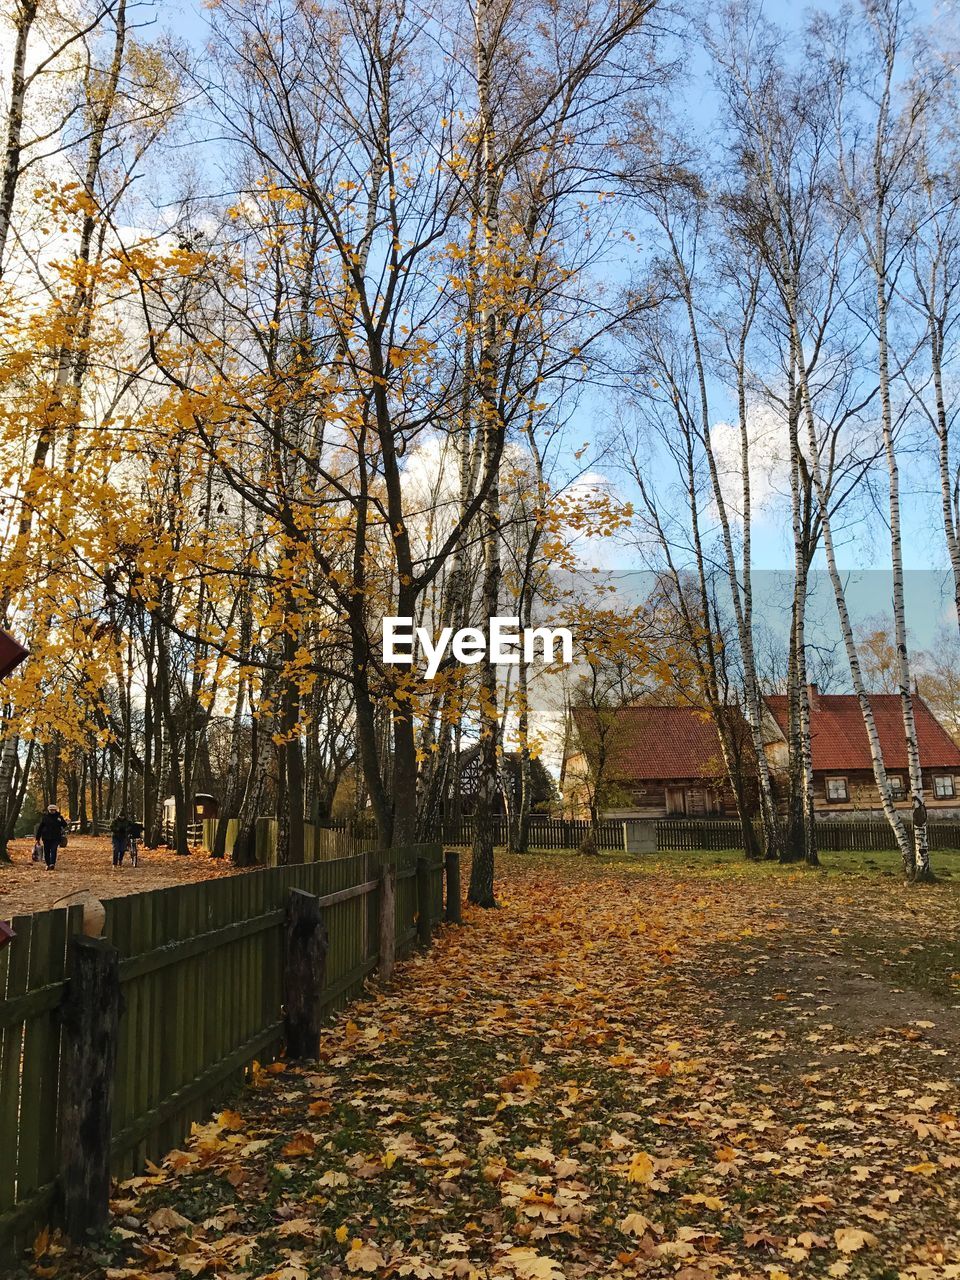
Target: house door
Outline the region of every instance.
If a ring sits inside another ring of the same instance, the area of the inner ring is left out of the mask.
[[[703,816],[706,812],[706,796],[703,788],[691,788],[688,793],[688,810],[691,816]]]
[[[681,816],[686,813],[685,794],[683,787],[666,787],[666,809],[667,815]]]

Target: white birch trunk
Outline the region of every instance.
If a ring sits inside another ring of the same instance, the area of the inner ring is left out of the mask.
[[[938,331],[936,318],[931,314],[929,321],[931,368],[935,400],[935,427],[937,438],[937,455],[944,531],[952,572],[957,625],[960,630],[960,544],[958,540],[954,508],[952,467],[948,424],[943,385],[942,364],[942,338]]]
[[[846,601],[842,579],[837,565],[827,496],[821,468],[815,418],[806,371],[801,359],[798,372],[804,415],[806,419],[812,478],[820,508],[822,539],[829,576],[833,587],[843,640],[855,694],[859,703],[869,746],[875,779],[884,814],[893,831],[906,873],[911,877],[916,869],[914,848],[900,815],[894,804],[875,721],[865,686]],[[802,350],[799,333],[794,324],[793,337],[796,350]]]
[[[800,780],[804,860],[811,864],[817,863],[810,714],[805,644],[806,636],[805,621],[809,560],[809,510],[805,529],[803,488],[803,463],[799,440],[799,410],[795,389],[799,352],[791,349],[791,380],[789,406],[789,442],[791,485],[791,516],[795,550],[794,569],[795,574],[792,619],[794,647],[794,663],[791,675],[795,687],[787,691],[792,714],[796,708],[797,726],[797,741],[792,741],[792,727],[788,721],[791,737],[787,747],[792,757],[797,756],[797,761],[791,760],[791,769],[795,768]]]
[[[891,393],[890,388],[886,273],[878,259],[877,268],[878,349],[883,442],[888,471],[890,539],[893,580],[892,597],[899,691],[906,744],[910,786],[913,796],[923,803],[923,784],[912,695],[910,662],[907,638],[904,595],[899,480],[899,471],[893,432]],[[914,873],[917,878],[928,879],[931,875],[925,824],[915,830],[915,860]],[[883,229],[877,226],[878,237],[883,235]]]

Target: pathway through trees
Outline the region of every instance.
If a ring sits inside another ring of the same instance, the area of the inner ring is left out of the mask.
[[[55,871],[47,873],[45,865],[31,862],[33,839],[22,839],[10,844],[11,864],[0,863],[0,919],[50,908],[63,896],[86,890],[101,898],[115,897],[241,871],[228,859],[216,860],[198,850],[185,857],[176,855],[166,848],[141,849],[138,866],[131,867],[128,854],[119,870],[113,869],[110,837],[77,836],[70,834],[68,846],[60,851]]]

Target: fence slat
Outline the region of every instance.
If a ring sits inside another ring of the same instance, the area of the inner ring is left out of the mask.
[[[20,1068],[24,1029],[22,1022],[4,1027],[0,1044],[0,1147],[4,1152],[4,1158],[0,1163],[0,1215],[13,1208],[17,1200],[16,1192],[19,1140],[19,1121],[21,1090]],[[6,949],[9,953],[5,998],[10,999],[26,993],[28,987],[30,943],[33,926],[33,918],[21,916],[11,922],[16,936]]]
[[[44,1017],[25,1020],[23,1029],[19,1087],[20,1105],[15,1164],[17,1181],[17,1198],[26,1198],[37,1186],[33,1170],[36,1162],[42,1127],[42,1113],[39,1107],[45,1044],[49,1031],[49,1015]],[[44,913],[33,920],[28,964],[27,990],[49,985],[49,958],[52,924],[51,913]]]

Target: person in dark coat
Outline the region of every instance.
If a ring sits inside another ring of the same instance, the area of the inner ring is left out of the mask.
[[[67,822],[55,804],[51,804],[41,818],[36,833],[36,837],[43,845],[45,863],[48,871],[52,871],[56,865],[58,852],[67,830]]]
[[[925,826],[927,822],[927,810],[918,794],[914,794],[913,799],[913,808],[912,815],[913,823],[915,828]]]
[[[124,854],[127,848],[130,831],[130,825],[125,813],[120,813],[114,819],[111,825],[111,829],[113,856],[113,867],[122,866]]]

